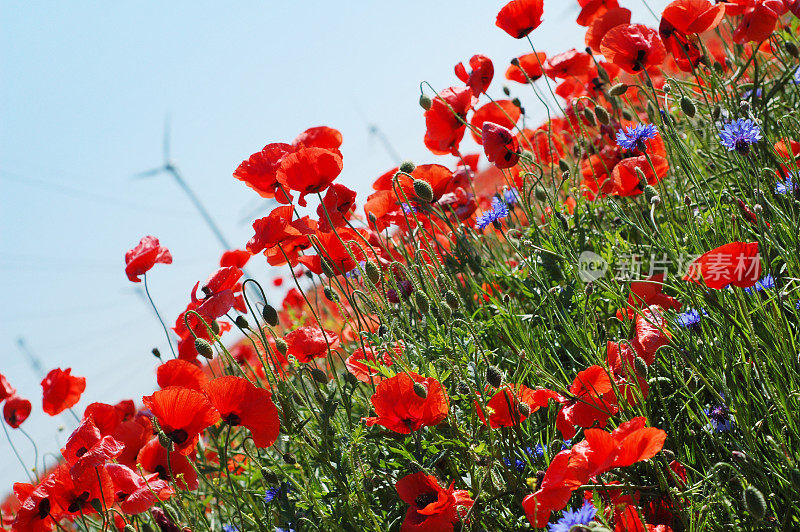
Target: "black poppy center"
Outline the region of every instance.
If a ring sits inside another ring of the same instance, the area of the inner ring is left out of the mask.
[[[427,492],[429,493],[424,493],[420,495],[415,498],[415,504],[420,508],[424,508],[430,504],[435,503],[438,499],[438,495],[434,492]]]
[[[88,449],[85,447],[81,447],[76,451],[76,455],[77,457],[81,457],[88,452]]]
[[[45,519],[50,513],[51,508],[51,504],[48,498],[44,498],[39,504],[37,510],[39,519]]]
[[[85,504],[88,500],[90,496],[89,492],[84,492],[72,500],[67,508],[68,512],[73,513],[78,512]]]
[[[167,433],[168,438],[178,445],[185,443],[188,439],[188,434],[185,430],[181,429],[177,429]]]
[[[644,61],[647,54],[647,50],[642,49],[637,52],[637,55],[633,63],[633,71],[638,71],[643,69],[644,65]]]
[[[154,472],[157,473],[162,480],[170,480],[170,476],[168,471],[167,468],[162,465],[159,464],[159,465],[155,467]]]
[[[224,422],[232,426],[237,426],[241,424],[241,417],[237,414],[233,412],[232,412],[225,416],[224,418]]]
[[[130,495],[121,491],[116,493],[116,500],[120,502],[124,502],[129,496]]]

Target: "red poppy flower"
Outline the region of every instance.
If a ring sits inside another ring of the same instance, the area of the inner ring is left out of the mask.
[[[285,186],[300,193],[298,200],[299,205],[306,206],[305,195],[320,192],[326,189],[342,171],[343,166],[342,157],[338,150],[315,147],[302,147],[282,159],[277,171],[277,179]]]
[[[155,474],[144,477],[126,466],[119,464],[108,464],[105,468],[114,486],[114,500],[118,503],[123,513],[134,515],[142,513],[148,510],[160,501],[168,501],[175,492],[165,481],[160,479]]]
[[[294,330],[284,337],[288,347],[287,349],[286,356],[292,355],[296,357],[299,362],[305,363],[310,362],[315,358],[323,358],[327,356],[329,348],[332,350],[339,346],[339,338],[334,331],[322,329],[316,325],[309,325]]]
[[[43,410],[49,415],[54,416],[75,405],[79,400],[86,386],[86,379],[83,377],[76,377],[71,375],[71,368],[67,368],[66,371],[57,368],[50,371],[45,378],[40,382],[43,389]]]
[[[666,20],[673,29],[684,34],[698,34],[716,28],[723,19],[725,12],[725,4],[713,4],[708,0],[675,0],[668,5],[662,13],[662,21]]]
[[[578,0],[581,10],[577,18],[576,23],[581,26],[588,26],[594,22],[597,18],[602,16],[608,11],[619,7],[618,0]]]
[[[194,286],[191,295],[192,303],[200,303],[195,310],[208,321],[214,320],[230,311],[236,304],[236,292],[241,292],[241,284],[237,283],[243,274],[242,269],[232,266],[220,268],[208,278],[201,288],[204,295],[202,300],[197,298],[197,290],[199,283]],[[246,308],[236,308],[243,313]]]
[[[261,151],[250,156],[248,160],[242,162],[234,172],[233,176],[244,183],[264,198],[273,198],[280,203],[289,204],[293,199],[289,191],[277,180],[277,171],[283,158],[295,151],[295,147],[284,143],[274,143],[266,145]]]
[[[268,216],[258,219],[252,224],[256,234],[248,241],[246,248],[252,255],[273,248],[288,239],[297,237],[302,235],[300,227],[292,222],[294,210],[291,205],[276,207]]]
[[[423,472],[418,472],[406,476],[397,481],[395,487],[401,499],[409,506],[405,519],[401,528],[401,532],[438,532],[453,531],[453,524],[460,520],[459,510],[471,507],[474,503],[466,490],[454,490],[454,482],[446,489],[442,488],[434,477]]]
[[[520,39],[528,35],[541,24],[543,12],[543,0],[512,0],[501,9],[497,15],[496,20],[496,26],[515,38]]]
[[[585,37],[585,44],[593,50],[599,51],[601,42],[603,38],[609,30],[617,26],[625,24],[630,24],[631,18],[631,10],[617,7],[609,10],[597,17],[589,24]]]
[[[796,17],[800,18],[800,0],[783,0],[785,5],[787,9],[793,13]]]
[[[158,437],[153,437],[140,449],[136,462],[146,471],[158,474],[161,479],[174,482],[181,490],[195,490],[199,485],[197,474],[188,457],[176,450],[168,452],[160,443]]]
[[[404,434],[408,434],[423,427],[436,425],[445,419],[449,410],[449,398],[440,383],[432,378],[426,378],[414,373],[400,373],[394,377],[384,380],[377,386],[376,391],[370,399],[376,413],[376,417],[363,418],[368,426],[379,424],[392,431]],[[414,382],[420,383],[427,389],[426,397],[420,397],[414,390]]]
[[[0,374],[0,402],[16,394],[16,390],[10,384],[4,375]]]
[[[621,161],[614,167],[611,177],[611,194],[624,197],[642,194],[643,190],[637,170],[638,168],[645,176],[649,185],[655,185],[669,172],[669,165],[666,158],[653,154],[649,158],[644,155],[626,158]]]
[[[555,392],[545,389],[532,389],[522,385],[503,385],[487,403],[486,408],[488,415],[488,423],[491,428],[508,427],[524,422],[530,414],[541,408],[546,408],[550,399],[559,400],[559,395]],[[480,420],[486,424],[486,420],[483,409],[476,402],[476,406]],[[523,414],[519,409],[521,402],[529,406],[529,413]]]
[[[722,289],[730,284],[742,288],[752,287],[757,282],[761,275],[761,267],[758,242],[732,242],[709,251],[694,260],[683,280],[691,281],[699,284],[701,278],[710,289]]]
[[[472,105],[472,91],[466,87],[450,87],[440,92],[432,101],[430,109],[425,111],[426,131],[424,141],[427,148],[433,153],[438,155],[451,154],[457,154],[459,150],[459,145],[464,135],[466,127],[465,122],[467,113]]]
[[[496,165],[497,167],[502,169],[514,167],[519,162],[520,154],[519,156],[520,148],[517,139],[509,129],[495,123],[489,122],[485,122],[482,127],[482,135],[484,150],[488,160]]]
[[[571,439],[576,433],[575,426],[586,428],[593,426],[596,422],[599,427],[604,427],[609,417],[617,413],[618,409],[615,396],[610,378],[605,369],[600,366],[594,365],[578,373],[570,389],[571,398],[562,398],[561,401],[564,405],[557,415],[556,426],[561,433],[564,439]]]
[[[471,57],[469,63],[471,70],[468,74],[462,62],[455,66],[455,75],[472,90],[472,94],[476,96],[486,92],[493,78],[494,72],[493,62],[487,57],[479,54]]]
[[[523,55],[517,58],[518,65],[510,65],[506,71],[505,75],[506,79],[524,84],[529,83],[525,75],[533,81],[538,80],[543,74],[543,66],[547,58],[546,54],[542,52],[537,52]]]
[[[453,172],[443,165],[435,164],[423,164],[415,167],[411,174],[410,178],[406,175],[400,175],[397,180],[397,186],[400,196],[396,199],[400,202],[412,202],[423,203],[422,199],[416,196],[413,185],[414,180],[420,180],[430,185],[433,192],[433,202],[437,201],[446,193],[452,189],[453,179]]]
[[[83,419],[91,418],[97,428],[103,436],[111,434],[123,421],[124,412],[115,405],[106,404],[106,403],[95,402],[88,405],[84,411]]]
[[[509,100],[498,100],[488,103],[477,109],[473,115],[470,121],[472,128],[470,131],[474,139],[478,144],[482,144],[482,138],[479,133],[484,123],[491,122],[512,130],[521,115],[521,110]]]
[[[151,236],[144,236],[136,247],[125,253],[125,261],[126,265],[125,272],[131,282],[141,282],[140,276],[146,273],[157,263],[172,264],[172,256],[167,248],[160,246],[158,239]]]
[[[124,445],[123,452],[117,456],[117,462],[134,468],[135,461],[142,447],[152,438],[153,432],[152,421],[145,415],[139,415],[131,420],[122,422],[114,431],[111,435],[118,441]]]
[[[296,137],[292,144],[296,147],[317,147],[332,150],[337,150],[342,145],[343,139],[341,132],[333,128],[325,126],[316,126],[308,129]]]
[[[329,232],[334,228],[344,227],[355,209],[355,204],[356,192],[341,184],[334,183],[327,190],[322,202],[317,208],[317,214],[319,218],[319,230],[323,232]]]
[[[175,445],[176,450],[185,455],[192,454],[198,441],[200,433],[208,427],[220,420],[219,414],[204,395],[200,392],[184,388],[173,387],[157,391],[152,395],[143,397],[143,403],[158,420],[162,430]]]
[[[251,252],[247,250],[230,250],[224,252],[220,259],[220,267],[230,267],[243,268],[245,266],[252,256]]]
[[[157,381],[160,388],[164,389],[172,386],[176,386],[190,389],[200,391],[208,379],[202,369],[196,364],[184,360],[176,359],[172,359],[161,365],[157,369]]]
[[[117,441],[110,435],[102,436],[91,417],[83,419],[79,425],[71,435],[61,452],[66,462],[70,467],[70,474],[76,478],[83,476],[87,471],[91,471],[119,455],[123,451],[124,447],[122,443]]]
[[[377,366],[392,366],[394,363],[394,359],[401,356],[403,351],[403,345],[398,342],[393,349],[391,353],[386,349],[376,349],[369,346],[355,351],[346,359],[345,365],[349,372],[360,381],[369,384],[377,384],[384,380],[384,377],[380,375]]]
[[[638,24],[622,24],[614,27],[606,33],[601,42],[600,51],[607,61],[611,62],[630,74],[637,74],[643,70],[660,66],[666,57],[666,50],[656,31],[646,26]]]
[[[787,5],[781,0],[726,0],[725,5],[726,14],[730,16],[741,16],[739,26],[733,31],[733,39],[735,43],[742,44],[746,42],[760,42],[768,39],[772,34],[780,16],[784,14],[788,9]]]
[[[280,422],[278,410],[271,399],[271,392],[263,388],[258,388],[242,377],[230,376],[223,376],[210,381],[203,387],[203,391],[220,414],[223,422],[231,426],[244,426],[250,430],[255,445],[260,448],[270,447],[277,439],[280,428]]]
[[[663,285],[665,274],[656,274],[643,281],[635,281],[631,283],[630,292],[627,302],[628,307],[626,311],[620,310],[617,311],[617,316],[621,321],[626,313],[629,319],[633,319],[635,313],[633,309],[643,308],[652,305],[657,305],[666,310],[680,310],[682,304],[675,299],[663,293]]]
[[[566,79],[572,77],[579,77],[584,75],[588,72],[592,62],[592,57],[585,52],[580,52],[574,49],[549,57],[544,66],[544,72],[550,77],[554,79]]]
[[[15,532],[47,532],[53,529],[55,520],[59,518],[62,511],[58,506],[51,494],[55,482],[51,474],[35,486],[25,483],[15,483],[13,489],[14,493],[20,504],[10,529]]]
[[[18,428],[27,419],[30,414],[32,406],[30,401],[13,394],[11,397],[7,398],[3,406],[3,414],[5,422],[12,428]]]

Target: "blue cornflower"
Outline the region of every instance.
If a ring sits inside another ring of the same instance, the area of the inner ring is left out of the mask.
[[[286,528],[276,527],[275,530],[275,532],[295,532],[295,530],[291,528]]]
[[[506,189],[503,193],[503,201],[509,206],[514,206],[518,202],[519,198],[519,194],[516,188],[512,188],[510,189]]]
[[[703,310],[688,309],[687,311],[679,314],[676,319],[678,326],[689,328],[698,325],[701,320],[703,315],[707,313]]]
[[[482,230],[490,224],[498,223],[499,220],[508,216],[509,212],[508,207],[495,196],[492,200],[492,208],[481,215],[477,218],[476,223],[477,227]]]
[[[264,499],[265,503],[268,503],[274,500],[275,498],[285,494],[288,494],[291,489],[289,483],[283,482],[279,486],[271,488],[265,492]]]
[[[635,126],[630,126],[620,129],[617,134],[617,144],[624,149],[631,150],[638,148],[645,152],[645,146],[644,141],[655,138],[658,131],[655,125],[651,124],[639,124]]]
[[[742,99],[744,100],[748,100],[752,97],[753,93],[753,91],[751,90],[747,90],[743,95]],[[755,92],[756,97],[759,98],[761,97],[763,93],[761,88],[757,88]]]
[[[562,515],[561,519],[555,523],[547,525],[549,532],[569,532],[572,527],[578,525],[587,525],[593,521],[596,514],[597,510],[590,502],[586,501],[582,507],[578,510],[573,511],[569,510],[565,510]]]
[[[777,194],[791,194],[795,192],[800,187],[800,183],[796,183],[797,176],[794,174],[789,174],[784,181],[779,181],[776,183],[775,192]]]
[[[736,151],[744,156],[749,152],[750,146],[762,139],[761,128],[751,119],[738,119],[724,125],[719,135],[721,144],[730,151]]]
[[[800,84],[800,67],[798,67],[798,68],[795,72],[793,79],[793,83],[797,85],[798,84]]]
[[[227,524],[223,524],[223,532],[238,532],[238,528],[235,526]]]
[[[404,213],[409,214],[418,212],[416,208],[412,205],[408,203],[403,202],[402,204],[401,202],[401,207]]]
[[[749,294],[760,292],[766,289],[770,289],[775,287],[775,282],[774,277],[770,274],[768,274],[758,281],[756,283],[752,288],[745,288],[744,291]]]
[[[726,405],[718,405],[713,408],[708,408],[704,409],[704,412],[709,419],[711,427],[715,432],[720,433],[728,432],[733,428],[733,423],[730,417],[730,412]]]
[[[542,444],[536,444],[534,448],[528,447],[526,449],[526,453],[530,456],[536,459],[540,458],[544,456],[544,450]]]
[[[519,473],[523,472],[527,464],[523,460],[519,459],[515,459],[513,464],[511,458],[504,458],[503,460],[506,466],[510,468],[514,467]]]

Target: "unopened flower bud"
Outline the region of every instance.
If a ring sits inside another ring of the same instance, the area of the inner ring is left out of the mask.
[[[136,529],[136,528],[129,524],[126,524],[123,530],[123,532],[137,532]]]
[[[430,98],[426,95],[422,94],[419,99],[419,103],[422,108],[427,111],[431,108],[432,104],[432,102]]]
[[[416,291],[414,295],[414,300],[419,311],[423,315],[428,313],[430,309],[430,302],[426,294],[420,291]]]
[[[619,83],[612,86],[609,90],[609,95],[614,96],[620,96],[624,94],[628,89],[628,85],[624,83]]]
[[[431,185],[425,181],[416,178],[413,182],[413,189],[416,196],[421,200],[426,203],[431,203],[433,200],[433,191]]]
[[[721,108],[717,103],[712,110],[712,119],[716,121],[717,119],[718,121],[721,115]]]
[[[288,348],[287,342],[284,339],[280,338],[276,338],[275,341],[275,345],[278,352],[285,355]]]
[[[569,171],[570,168],[568,163],[565,159],[561,158],[558,160],[559,169],[563,172]]]
[[[784,48],[789,55],[796,58],[800,56],[800,52],[797,46],[794,42],[790,41],[786,41],[784,44]]]
[[[162,431],[158,431],[158,439],[161,446],[165,449],[169,451],[172,449],[172,440]]]
[[[748,511],[754,519],[759,520],[763,519],[766,513],[767,507],[763,494],[755,487],[751,485],[746,488],[743,492],[743,501]]]
[[[470,386],[464,381],[459,381],[457,385],[456,390],[459,395],[469,395],[471,390],[470,391]]]
[[[249,328],[249,324],[245,317],[242,315],[236,316],[235,323],[239,329],[247,329]]]
[[[644,172],[640,167],[636,166],[635,169],[635,173],[639,181],[639,185],[642,190],[644,190],[648,185],[648,181],[646,176]]]
[[[380,270],[376,264],[371,261],[367,261],[364,266],[365,271],[367,277],[371,283],[377,285],[381,279],[381,274]]]
[[[330,287],[324,287],[323,292],[324,296],[330,301],[334,302],[338,302],[339,301],[339,297],[337,293],[333,291]]]
[[[282,458],[285,463],[289,465],[293,465],[297,463],[297,461],[296,457],[293,453],[289,452],[287,452],[283,454]]]
[[[213,359],[213,349],[210,343],[206,340],[202,338],[196,338],[194,344],[196,351],[202,356],[207,359]]]
[[[313,367],[310,372],[313,379],[317,382],[321,384],[326,384],[328,381],[328,377],[325,371],[324,371],[319,368]]]
[[[696,106],[689,98],[684,96],[680,101],[680,107],[684,114],[690,118],[693,118],[696,114]]]
[[[519,67],[519,59],[515,57],[510,60],[510,63],[511,65]]]
[[[446,304],[453,310],[457,310],[460,305],[460,301],[457,295],[453,291],[449,290],[444,293]]]
[[[428,391],[426,387],[423,383],[419,382],[415,382],[413,386],[413,389],[416,395],[423,399],[427,397],[428,393]]]
[[[503,374],[501,370],[495,366],[490,366],[486,371],[486,380],[488,383],[496,388],[502,384]]]
[[[408,160],[401,162],[399,169],[400,171],[409,174],[414,171],[415,167],[415,165],[412,161]]]
[[[278,476],[272,471],[266,468],[261,469],[262,478],[269,484],[278,484],[279,480]]]
[[[585,108],[583,111],[584,118],[587,124],[591,126],[595,126],[596,124],[595,117],[591,110],[589,108]]]
[[[542,202],[547,200],[547,195],[545,189],[540,186],[536,186],[534,189],[534,196],[538,201],[542,201]]]
[[[262,316],[266,323],[273,327],[278,324],[278,315],[276,309],[267,303],[262,310]]]
[[[629,121],[633,120],[633,114],[627,109],[623,109],[622,111],[622,115],[624,119]]]
[[[610,116],[606,110],[606,109],[600,106],[595,106],[594,111],[598,121],[602,124],[606,125],[610,123]]]
[[[507,86],[503,86],[502,88],[503,92],[506,96],[509,96],[510,94],[510,90]]]
[[[521,108],[521,101],[519,98],[515,98],[512,100],[512,104],[519,108]]]
[[[323,258],[322,260],[321,258],[320,265],[321,269],[325,275],[329,277],[333,277],[335,276],[333,268],[329,260]]]
[[[642,378],[646,378],[648,374],[648,366],[646,362],[643,358],[637,356],[634,359],[634,370],[637,375]]]
[[[531,409],[530,407],[527,403],[521,402],[518,405],[518,410],[521,417],[525,417],[526,419],[531,413]]]
[[[644,192],[647,202],[652,204],[654,198],[658,197],[658,192],[656,188],[651,185],[646,185],[644,188]]]
[[[153,348],[152,351],[153,356],[158,359],[161,359],[161,354],[159,349],[157,348]]]
[[[211,324],[210,325],[212,330],[215,335],[219,335],[220,331],[221,331],[220,326],[217,320],[212,320]]]

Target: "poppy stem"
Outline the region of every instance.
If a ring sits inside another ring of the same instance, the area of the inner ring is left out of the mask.
[[[31,473],[26,466],[24,461],[21,457],[14,444],[10,437],[10,435],[4,422],[0,422],[2,426],[7,439],[17,459],[25,471],[29,479],[33,483],[33,478],[31,475]]]
[[[169,334],[168,330],[149,292],[147,281],[147,275],[146,272],[143,276],[144,280],[144,287],[146,295],[155,313],[161,324],[166,336],[167,341],[174,358],[178,358],[173,347]]]

